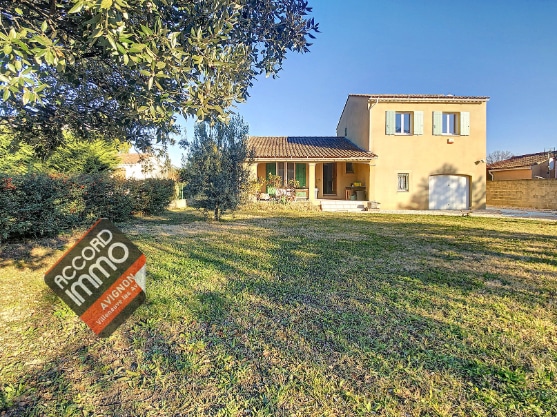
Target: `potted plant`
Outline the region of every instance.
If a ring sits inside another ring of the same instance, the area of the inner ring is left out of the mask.
[[[255,180],[251,180],[249,184],[249,198],[252,199],[259,200],[262,192],[265,188],[268,181],[264,178],[259,177]]]
[[[272,196],[276,196],[276,190],[281,187],[282,183],[282,177],[269,173],[266,181],[267,189],[267,193]]]
[[[298,180],[292,179],[288,181],[287,188],[287,195],[290,201],[291,200],[295,200],[296,196],[297,196],[296,191],[296,189],[300,187],[300,184]]]

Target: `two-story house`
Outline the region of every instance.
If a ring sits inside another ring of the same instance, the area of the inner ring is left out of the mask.
[[[373,95],[353,94],[348,97],[338,123],[336,137],[250,137],[248,143],[255,153],[252,174],[264,178],[270,172],[285,179],[297,179],[302,187],[308,189],[308,199],[361,199],[379,203],[382,209],[485,209],[486,155],[486,104],[489,98],[445,95]]]

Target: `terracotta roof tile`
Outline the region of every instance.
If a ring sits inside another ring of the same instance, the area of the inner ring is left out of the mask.
[[[486,96],[463,96],[436,94],[351,94],[348,96],[367,97],[371,99],[388,100],[418,100],[451,101],[488,101],[490,97]]]
[[[280,158],[328,159],[361,160],[370,160],[376,157],[375,154],[363,150],[344,137],[293,137],[295,136],[269,137],[252,136],[248,138],[248,148],[254,149],[255,158],[267,159]]]
[[[487,166],[488,169],[497,169],[514,168],[527,167],[543,162],[547,161],[549,158],[548,152],[541,152],[539,153],[529,154],[511,157],[511,158],[493,163]]]
[[[141,155],[139,154],[133,153],[129,153],[127,154],[121,154],[119,155],[122,164],[136,164],[140,161]]]

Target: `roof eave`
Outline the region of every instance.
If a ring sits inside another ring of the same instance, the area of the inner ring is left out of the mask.
[[[532,170],[532,166],[531,165],[527,165],[525,166],[516,167],[498,168],[488,168],[488,171],[491,172],[507,171],[512,170]]]
[[[458,97],[454,96],[436,97],[390,97],[372,96],[368,96],[368,100],[371,102],[398,103],[404,102],[405,103],[445,103],[470,104],[480,104],[489,101],[489,97]]]
[[[324,162],[333,161],[337,162],[348,161],[361,162],[372,161],[378,158],[376,155],[368,157],[336,157],[324,158],[308,157],[304,158],[300,157],[286,157],[282,156],[270,157],[254,157],[252,162],[272,162],[277,161],[306,162]]]

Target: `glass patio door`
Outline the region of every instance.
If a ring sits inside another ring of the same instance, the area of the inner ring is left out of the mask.
[[[336,195],[336,163],[323,163],[323,179],[324,183],[323,194],[326,195]]]

